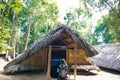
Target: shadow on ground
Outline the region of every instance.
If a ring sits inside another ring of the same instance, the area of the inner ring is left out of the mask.
[[[116,74],[120,75],[120,72],[115,70],[106,68],[100,67],[101,70],[107,72],[114,74]]]
[[[94,73],[82,70],[77,70],[77,75],[81,75],[90,76],[96,75],[98,74]],[[72,70],[70,70],[68,74],[70,75],[74,75],[74,71]]]

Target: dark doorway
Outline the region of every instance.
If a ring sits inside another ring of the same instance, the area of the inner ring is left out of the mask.
[[[51,74],[50,72],[51,76],[51,77],[56,78],[58,77],[57,69],[60,63],[60,59],[64,59],[62,58],[66,59],[66,50],[55,50],[53,49],[51,53],[51,72],[50,70]]]

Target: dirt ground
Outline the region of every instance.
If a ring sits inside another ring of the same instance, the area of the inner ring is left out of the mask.
[[[8,62],[1,59],[0,60],[0,80],[46,80],[46,73],[36,72],[26,72],[13,75],[7,75],[3,73],[3,67],[7,62],[8,64]],[[102,69],[101,71],[97,73],[97,75],[83,71],[81,71],[77,72],[77,80],[120,80],[120,72],[115,71],[106,69]],[[69,74],[68,77],[69,79],[67,80],[74,80],[73,72],[71,72],[69,77]],[[50,79],[53,80],[57,80],[54,78]]]

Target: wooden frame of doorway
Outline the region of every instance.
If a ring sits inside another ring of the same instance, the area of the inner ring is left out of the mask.
[[[49,46],[48,56],[48,60],[47,71],[47,80],[51,80],[50,74],[51,64],[51,54],[52,48],[60,48],[65,49],[69,48],[74,49],[74,80],[76,80],[77,70],[76,65],[77,67],[77,47],[63,46]]]

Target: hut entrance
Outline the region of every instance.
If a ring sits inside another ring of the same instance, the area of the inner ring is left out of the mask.
[[[60,63],[60,59],[64,58],[65,60],[66,58],[66,50],[61,50],[60,48],[56,49],[53,48],[51,52],[51,72],[50,70],[51,74],[50,72],[51,77],[56,78],[58,77],[57,68],[58,67]]]
[[[66,50],[56,50],[58,51],[52,50],[51,55],[51,59],[62,59],[62,58],[66,59]]]

